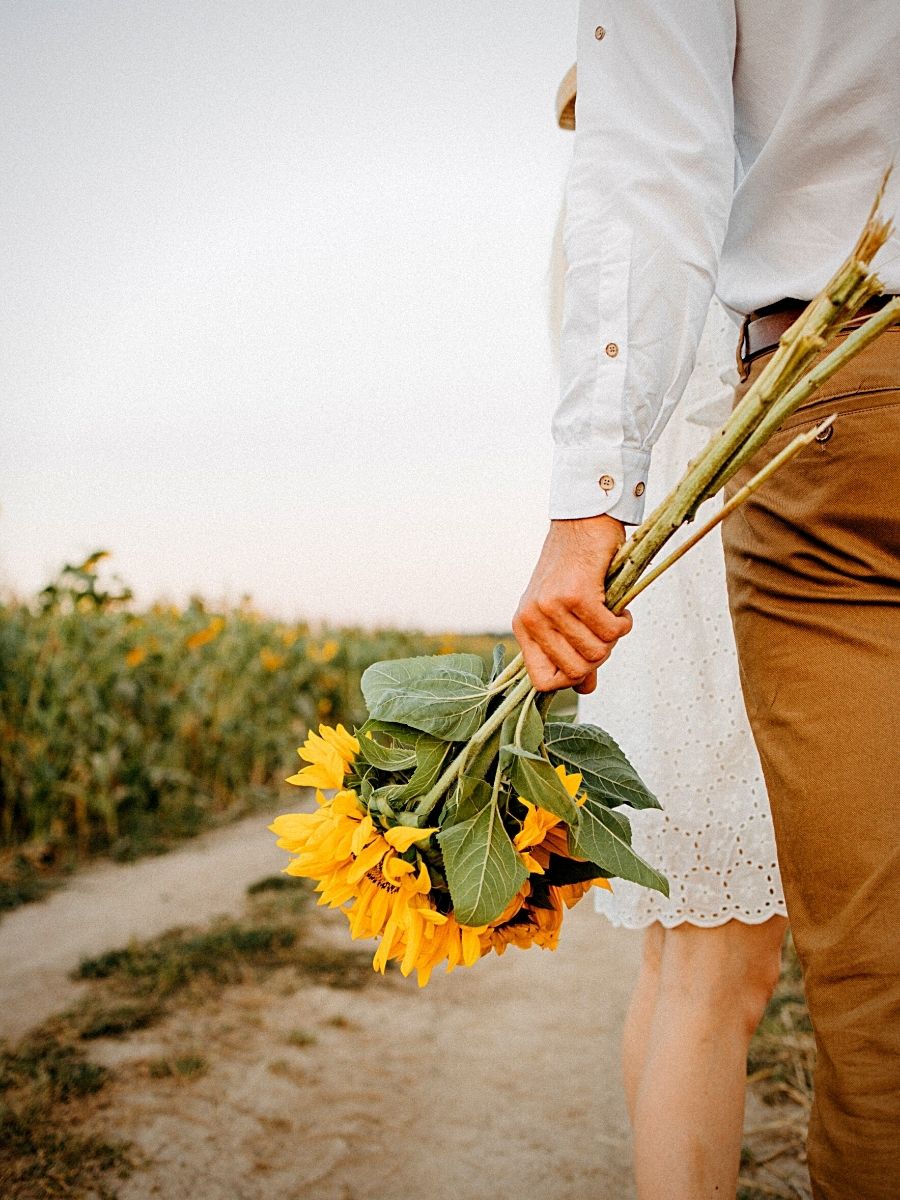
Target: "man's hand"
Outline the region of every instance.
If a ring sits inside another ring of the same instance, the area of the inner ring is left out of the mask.
[[[631,630],[631,615],[614,616],[604,604],[604,583],[608,567],[625,536],[623,523],[606,515],[596,517],[552,521],[539,560],[511,624],[534,687],[545,692],[572,686],[582,694],[595,690],[597,667],[607,659],[616,641]]]

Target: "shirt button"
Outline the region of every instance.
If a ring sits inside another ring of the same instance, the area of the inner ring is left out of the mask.
[[[610,342],[605,347],[605,352],[608,357],[615,358],[619,352],[618,344],[614,342]]]
[[[615,480],[610,474],[603,474],[598,481],[599,487],[605,492],[611,491],[615,485]]]
[[[644,494],[645,490],[645,482],[638,482],[634,487],[633,491],[635,496],[639,498]]]
[[[606,29],[602,26],[598,25],[595,29],[594,33],[595,39],[599,41],[604,39],[606,33]]]

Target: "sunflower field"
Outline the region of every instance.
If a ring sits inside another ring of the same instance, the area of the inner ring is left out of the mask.
[[[126,586],[104,579],[103,551],[77,565],[69,566],[31,602],[10,601],[0,604],[0,839],[6,848],[28,845],[54,846],[70,860],[101,852],[124,858],[163,848],[169,842],[274,800],[286,774],[295,768],[297,746],[320,719],[352,725],[365,719],[359,683],[362,672],[378,659],[469,650],[490,659],[496,635],[432,636],[386,629],[325,628],[268,619],[247,602],[216,612],[196,597],[184,609],[162,604],[137,609]]]

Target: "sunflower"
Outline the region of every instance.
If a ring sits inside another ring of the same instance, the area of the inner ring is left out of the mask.
[[[339,724],[334,728],[320,725],[318,734],[310,731],[303,746],[296,752],[308,765],[285,781],[294,785],[328,789],[342,788],[344,777],[359,750],[359,741],[345,729],[343,725]]]
[[[553,856],[571,859],[566,825],[557,817],[520,796],[526,812],[514,841],[531,874],[497,919],[482,926],[463,926],[447,908],[445,891],[435,895],[431,871],[426,860],[428,840],[438,829],[386,824],[382,817],[369,814],[356,792],[342,787],[360,744],[341,724],[334,729],[320,724],[319,733],[310,732],[298,755],[308,764],[287,782],[316,788],[317,807],[313,812],[280,815],[269,828],[278,836],[277,846],[294,856],[284,871],[315,881],[319,904],[342,910],[348,919],[351,937],[379,939],[372,966],[383,974],[389,961],[396,961],[404,977],[416,971],[420,988],[426,985],[436,967],[444,962],[449,973],[459,966],[471,966],[488,952],[504,953],[507,946],[556,948],[565,908],[574,905],[591,886],[609,886],[605,878],[555,887],[543,879]],[[561,765],[555,769],[570,796],[580,805],[581,774],[567,774]],[[327,798],[322,789],[334,790]]]
[[[513,842],[532,874],[541,875],[545,873],[550,862],[551,855],[576,861],[583,861],[570,853],[567,828],[560,818],[534,805],[527,798],[519,796],[519,800],[527,811],[520,830],[515,836]],[[550,890],[560,892],[567,906],[572,907],[592,885],[611,890],[610,882],[602,877],[587,882],[568,885]],[[560,763],[555,770],[569,795],[580,808],[586,802],[586,793],[577,794],[583,778],[579,772],[568,774]]]
[[[397,825],[386,829],[378,828],[353,791],[341,790],[329,799],[317,790],[318,808],[313,812],[280,815],[269,828],[278,836],[278,846],[295,856],[285,869],[288,874],[316,880],[319,904],[342,909],[347,917],[352,938],[380,938],[372,966],[383,973],[390,958],[399,961],[404,976],[417,969],[420,987],[426,984],[435,965],[446,959],[450,971],[458,964],[471,965],[481,956],[480,927],[462,927],[452,917],[437,910],[431,895],[431,878],[426,864],[415,848],[438,830]],[[352,750],[347,741],[335,743],[324,734],[336,732],[322,728],[318,739],[311,735],[302,751],[313,764],[309,772],[324,766],[333,779],[336,768],[330,749]]]

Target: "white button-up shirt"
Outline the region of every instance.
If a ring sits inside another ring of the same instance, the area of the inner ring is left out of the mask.
[[[808,299],[819,291],[856,241],[885,167],[897,156],[900,109],[900,0],[668,0],[582,0],[579,17],[575,146],[567,187],[564,238],[567,263],[561,366],[561,398],[553,420],[554,458],[550,516],[557,519],[609,514],[631,523],[641,520],[650,450],[685,388],[713,291],[736,317],[785,297]],[[877,260],[885,292],[900,292],[900,241],[895,234]],[[900,196],[900,163],[885,202],[885,212],[896,213]]]

